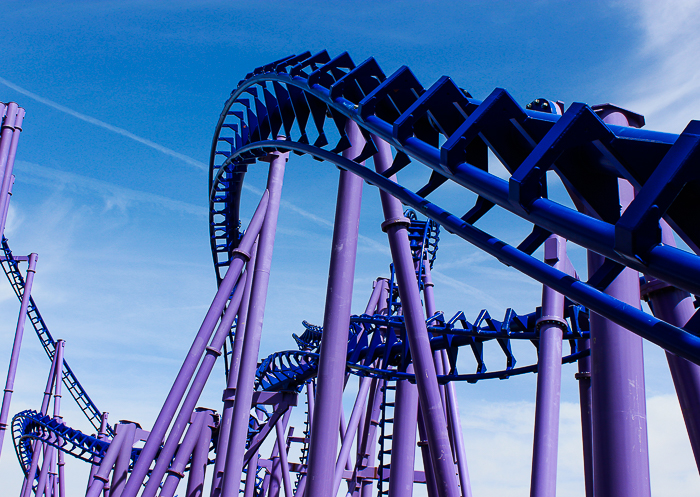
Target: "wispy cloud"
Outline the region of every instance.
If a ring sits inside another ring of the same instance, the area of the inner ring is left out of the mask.
[[[167,155],[178,159],[194,167],[203,171],[208,171],[208,165],[184,154],[178,152],[147,139],[134,134],[124,129],[76,111],[51,100],[38,95],[5,79],[0,76],[0,83],[1,83],[23,95],[76,118],[126,137]]]
[[[168,198],[163,196],[122,187],[103,181],[72,173],[49,168],[34,163],[23,161],[17,161],[14,168],[21,173],[18,177],[18,181],[29,181],[45,183],[56,188],[70,188],[77,191],[97,194],[104,200],[106,209],[117,208],[125,211],[131,204],[146,203],[184,214],[189,214],[201,217],[207,217],[208,210],[204,207]]]
[[[167,155],[179,159],[188,164],[204,171],[208,171],[208,165],[191,157],[134,134],[129,131],[76,111],[58,103],[34,93],[5,79],[0,76],[0,83],[30,98],[81,120],[119,134]],[[31,165],[40,175],[61,174],[66,181],[87,188],[110,192],[119,192],[120,194],[114,197],[114,201],[146,201],[159,204],[175,210],[186,211],[199,208],[193,205],[142,192],[121,188],[111,184],[68,173],[60,173],[38,165]],[[280,204],[282,208],[288,209],[321,226],[332,229],[334,223],[283,199]],[[363,235],[359,235],[359,239],[372,250],[387,254],[390,250],[385,245]],[[243,188],[257,195],[262,195],[262,191],[254,186],[244,183]]]
[[[700,118],[700,70],[695,62],[700,51],[700,0],[667,0],[662,2],[655,0],[644,0],[637,2],[629,2],[630,7],[636,12],[643,34],[637,62],[641,66],[629,83],[625,85],[625,91],[631,98],[625,105],[629,108],[645,115],[650,128],[679,132],[684,128],[691,119]]]

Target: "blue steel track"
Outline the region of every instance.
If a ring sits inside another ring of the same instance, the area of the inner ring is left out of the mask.
[[[406,66],[387,77],[373,58],[356,65],[346,52],[333,59],[325,51],[291,56],[258,68],[244,78],[227,101],[216,128],[210,158],[210,235],[216,275],[220,282],[241,236],[239,213],[241,191],[247,167],[272,151],[294,151],[347,169],[482,250],[567,297],[567,328],[563,333],[572,350],[562,361],[571,363],[590,352],[577,347],[588,335],[587,308],[680,356],[700,365],[700,319],[692,318],[685,328],[678,328],[604,294],[603,289],[626,266],[695,294],[700,294],[700,257],[660,243],[659,219],[664,218],[694,251],[700,244],[700,226],[695,221],[694,199],[700,198],[696,175],[700,149],[700,123],[692,121],[681,135],[604,124],[591,107],[575,103],[562,115],[522,108],[505,90],[497,89],[483,101],[475,100],[446,76],[425,89]],[[502,321],[495,320],[484,310],[472,324],[460,313],[448,320],[438,314],[428,320],[432,348],[447,349],[452,370],[438,379],[442,382],[503,378],[536,371],[536,365],[516,367],[509,340],[529,340],[537,347],[539,311],[521,316],[509,309]],[[352,317],[348,346],[348,370],[356,375],[413,379],[404,371],[410,355],[399,338],[404,321],[397,315],[364,315]],[[29,464],[32,439],[40,439],[86,461],[103,455],[109,443],[80,433],[39,414],[25,410],[12,420],[14,441],[23,469]],[[277,352],[264,360],[257,371],[256,389],[265,391],[298,390],[315,376],[321,328],[311,326],[296,340],[300,350]],[[606,264],[585,283],[536,259],[531,255],[552,232],[608,258]],[[507,210],[532,224],[532,232],[516,248],[474,226],[485,213],[494,208]],[[449,181],[479,195],[474,207],[459,217],[438,206],[440,186]],[[426,166],[426,184],[415,192],[387,179],[414,161]],[[394,164],[383,176],[359,163],[376,154],[375,139],[385,140],[394,148]],[[545,172],[556,171],[580,210],[576,211],[547,198]],[[368,146],[352,161],[339,155],[349,144],[344,129],[348,118],[360,126]],[[483,359],[483,343],[498,342],[506,357],[506,368],[487,372]],[[622,217],[615,190],[619,178],[629,180],[640,193]],[[458,350],[468,345],[478,365],[475,373],[459,374],[455,367]],[[489,172],[488,149],[512,174],[507,181]],[[257,421],[249,426],[249,440],[263,428]],[[380,358],[379,367],[369,366]]]
[[[605,124],[588,105],[575,103],[562,115],[524,109],[504,90],[498,89],[483,101],[477,101],[445,76],[426,90],[406,66],[386,77],[373,57],[356,66],[346,52],[332,59],[326,52],[292,56],[256,69],[241,82],[226,103],[218,123],[210,158],[210,234],[216,272],[220,279],[240,236],[238,215],[241,187],[248,166],[271,151],[278,150],[307,154],[353,172],[499,260],[658,345],[693,362],[700,363],[700,341],[695,318],[682,330],[607,295],[602,291],[625,265],[695,294],[700,292],[700,257],[661,243],[659,221],[663,217],[691,248],[699,246],[700,234],[691,206],[698,189],[693,171],[700,153],[700,123],[692,121],[680,136]],[[602,269],[585,283],[536,259],[531,255],[550,233],[556,233],[609,259]],[[533,224],[532,234],[515,248],[474,226],[479,219],[496,205]],[[476,205],[460,218],[425,198],[448,180],[479,195]],[[387,179],[414,160],[426,165],[429,176],[424,187],[415,192]],[[386,140],[395,150],[394,165],[382,176],[359,163],[377,153],[373,138]],[[586,215],[547,198],[545,172],[555,171]],[[345,159],[338,154],[349,146],[343,127],[349,118],[359,125],[369,144],[355,160]],[[619,178],[629,180],[640,192],[622,217],[615,189]],[[512,174],[508,181],[489,173],[487,146]],[[331,133],[340,136],[332,149],[327,142]]]

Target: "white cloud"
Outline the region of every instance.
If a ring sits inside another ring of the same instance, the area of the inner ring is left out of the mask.
[[[630,99],[624,104],[627,108],[644,114],[650,129],[681,132],[690,120],[700,118],[700,70],[697,64],[697,55],[700,50],[700,0],[671,0],[665,1],[644,0],[637,2],[629,2],[629,6],[636,14],[643,32],[641,39],[641,48],[638,53],[636,63],[640,66],[625,86]]]

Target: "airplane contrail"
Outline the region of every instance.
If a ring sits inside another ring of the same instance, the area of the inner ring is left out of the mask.
[[[5,79],[0,76],[0,83],[30,98],[76,118],[116,133],[170,156],[180,160],[203,171],[208,171],[208,165],[191,157],[134,134],[129,131],[76,111],[51,100],[40,96]],[[283,199],[281,205],[322,226],[332,229],[333,223],[299,207]],[[387,247],[366,236],[360,234],[359,238],[374,249],[383,252],[388,252]],[[255,194],[263,194],[258,188],[244,183],[242,187]]]
[[[0,78],[0,83],[30,98],[76,118],[124,136],[165,154],[180,160],[203,171],[208,171],[208,165],[191,157],[180,153],[147,139],[134,134],[122,128],[113,125],[71,109],[53,101],[40,96],[13,83],[1,77]]]

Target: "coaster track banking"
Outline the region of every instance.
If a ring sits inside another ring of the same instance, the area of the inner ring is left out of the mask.
[[[692,201],[700,192],[690,171],[699,158],[700,123],[692,121],[680,136],[603,123],[589,106],[573,103],[562,116],[521,108],[505,90],[498,89],[480,103],[445,76],[425,90],[406,66],[387,77],[372,57],[356,66],[346,52],[332,59],[325,51],[288,57],[259,68],[246,76],[226,103],[218,123],[210,158],[210,233],[217,278],[221,278],[239,238],[239,201],[246,168],[270,151],[281,150],[307,154],[353,172],[508,265],[650,341],[692,362],[700,363],[700,343],[693,318],[684,329],[669,324],[601,292],[626,266],[695,294],[700,293],[700,257],[661,243],[658,221],[662,216],[692,248],[700,245],[700,228],[693,220]],[[585,283],[530,256],[552,232],[608,258],[601,270]],[[532,233],[515,248],[473,226],[495,205],[533,223]],[[474,207],[460,218],[425,198],[449,180],[479,195]],[[556,171],[580,207],[596,213],[588,216],[546,198],[545,171]],[[429,167],[430,176],[424,187],[414,192],[387,179],[414,159]],[[376,154],[375,138],[385,140],[396,150],[393,166],[381,176],[360,163]],[[351,161],[338,154],[350,145],[343,129],[348,118],[357,123],[368,143],[360,155]],[[640,192],[622,217],[616,193],[618,178],[629,180]],[[512,174],[508,182],[488,172],[487,146]],[[340,135],[333,149],[327,149],[330,133]],[[309,120],[313,122],[313,137],[308,132]]]

